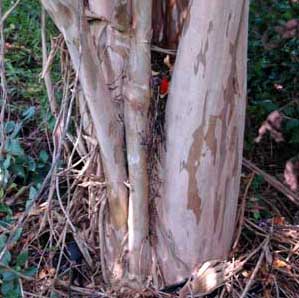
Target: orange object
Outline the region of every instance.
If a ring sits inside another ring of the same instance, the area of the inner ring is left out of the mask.
[[[162,95],[162,96],[167,94],[168,92],[169,86],[169,82],[166,76],[164,76],[161,81],[160,86],[160,95]]]

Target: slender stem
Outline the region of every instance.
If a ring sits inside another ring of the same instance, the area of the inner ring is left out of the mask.
[[[1,80],[0,99],[3,101],[2,104],[0,115],[0,157],[2,156],[5,143],[5,138],[4,123],[5,113],[7,102],[7,86],[5,72],[4,58],[5,46],[5,41],[3,27],[2,6],[2,2],[1,0],[0,7],[0,16],[1,20],[0,27],[0,76]]]

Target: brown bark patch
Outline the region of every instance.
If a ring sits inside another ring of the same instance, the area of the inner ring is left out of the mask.
[[[216,231],[217,226],[218,228],[218,222],[220,211],[220,204],[218,200],[217,201],[218,194],[216,191],[216,197],[214,209],[213,212],[214,210],[213,214],[214,212],[214,221],[215,219],[213,230],[215,234]]]
[[[232,176],[233,178],[236,174],[238,170],[239,158],[238,141],[238,130],[236,126],[234,126],[233,129],[232,133],[231,142],[229,147],[229,151],[230,155],[234,158],[234,161],[232,169]]]
[[[211,21],[209,22],[208,33],[211,33],[212,29],[213,31],[214,24],[213,26],[213,21]]]
[[[138,112],[144,114],[147,110],[147,109],[144,103],[143,102],[139,102],[136,100],[130,100],[129,103],[130,107],[136,112]]]
[[[207,57],[206,56],[208,51],[209,45],[208,36],[207,38],[204,49],[202,48],[198,54],[196,58],[196,61],[194,65],[194,73],[197,74],[198,72],[200,62],[203,66],[204,67],[203,74],[205,74],[207,59]]]
[[[116,29],[122,32],[128,31],[130,23],[130,17],[128,13],[127,2],[128,1],[117,1],[117,3],[114,9],[114,14],[115,24]],[[135,23],[136,17],[133,24],[133,28],[135,29],[136,21]]]
[[[203,146],[205,142],[204,129],[206,121],[206,108],[208,95],[207,91],[205,98],[203,112],[203,117],[201,125],[197,128],[193,134],[193,142],[190,149],[187,162],[184,165],[184,167],[187,171],[189,175],[188,188],[188,201],[187,208],[193,210],[198,225],[200,217],[201,209],[201,199],[199,195],[198,182],[197,184],[196,174],[200,165],[200,160],[202,153]]]
[[[228,177],[227,176],[225,183],[225,187],[223,197],[223,199],[221,199],[220,204],[222,205],[220,211],[221,209],[221,216],[220,214],[221,224],[220,223],[221,230],[218,236],[218,239],[220,242],[221,236],[225,235],[223,233],[224,225],[224,221],[225,217],[224,215],[226,208],[225,206],[229,203],[227,201],[230,196],[229,192],[230,186],[229,188],[231,179]],[[234,230],[234,223],[232,220],[232,230]]]
[[[229,14],[226,30],[226,36],[228,36],[230,26],[232,15],[231,11]]]
[[[219,217],[221,217],[220,213],[222,212],[223,207],[221,204],[222,200],[221,186],[220,182],[222,178],[225,163],[227,156],[227,127],[226,120],[228,112],[228,106],[229,105],[225,104],[219,116],[218,117],[221,121],[221,131],[219,153],[219,157],[220,161],[218,174],[216,180],[217,178],[217,187],[215,193],[215,204],[214,209],[215,221],[213,229],[216,231],[218,225],[218,221]]]
[[[200,159],[204,142],[204,130],[203,132],[204,127],[202,125],[193,133],[193,141],[192,145],[190,149],[188,159],[185,168],[189,172],[188,191],[188,203],[187,208],[193,210],[198,225],[200,217],[201,205],[201,199],[199,196],[199,191],[196,176],[196,174],[200,164]]]
[[[230,123],[235,109],[235,95],[238,93],[239,89],[239,85],[237,77],[236,56],[236,45],[231,43],[230,46],[230,53],[232,61],[232,63],[230,71],[228,78],[226,87],[224,91],[224,104],[228,104],[230,105],[230,109],[228,117],[228,124]]]
[[[110,121],[108,128],[108,134],[110,138],[111,136],[115,135],[115,130],[116,132],[115,126],[113,122],[114,121]]]
[[[54,15],[54,20],[56,16],[62,16],[58,18],[60,19],[59,23],[63,24],[63,27],[67,29],[69,27],[73,24],[74,24],[73,15],[73,14],[70,9],[66,6],[59,2],[57,4],[57,9],[58,13]]]
[[[191,15],[190,10],[190,4],[187,10],[186,15],[186,16],[184,20],[184,23],[182,31],[182,36],[184,36],[188,30],[188,29],[190,25],[190,20],[191,18],[190,13]]]
[[[123,150],[121,146],[115,146],[114,151],[114,155],[115,163],[117,164],[121,164],[123,156]]]
[[[109,212],[112,225],[118,230],[126,226],[127,222],[127,206],[123,206],[123,204],[120,199],[113,196],[111,193],[109,201],[109,206],[110,212]]]
[[[207,145],[209,148],[213,157],[213,163],[214,165],[216,161],[217,145],[217,139],[215,135],[215,133],[217,122],[218,116],[211,115],[209,118],[208,130],[206,134],[205,138]]]

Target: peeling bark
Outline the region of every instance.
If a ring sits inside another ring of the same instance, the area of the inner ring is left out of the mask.
[[[63,34],[71,56],[74,67],[79,73],[79,77],[83,92],[88,104],[89,109],[94,125],[98,142],[99,142],[105,175],[108,182],[109,190],[109,219],[107,223],[110,232],[108,237],[110,242],[107,259],[109,264],[110,269],[115,276],[119,276],[120,269],[117,263],[122,252],[122,243],[127,231],[127,208],[128,203],[127,194],[127,190],[124,183],[127,179],[123,146],[123,126],[121,125],[112,101],[112,97],[105,82],[101,64],[97,52],[96,43],[92,37],[88,21],[79,9],[79,1],[63,0],[41,0],[44,6],[52,18],[59,29]]]
[[[101,241],[101,262],[110,269],[104,280],[116,281],[126,277],[130,285],[141,287],[149,276],[151,266],[159,269],[167,285],[186,279],[198,264],[208,259],[225,257],[230,249],[239,189],[245,109],[248,0],[229,0],[191,1],[187,11],[188,0],[154,1],[159,22],[154,31],[160,42],[162,31],[166,34],[170,46],[175,47],[181,34],[181,39],[166,110],[166,151],[161,154],[163,168],[161,172],[162,182],[161,198],[156,200],[157,214],[153,215],[156,235],[149,244],[149,184],[147,159],[148,129],[148,111],[150,103],[150,82],[151,72],[150,49],[153,0],[91,0],[82,2],[78,0],[41,0],[44,6],[64,36],[75,70],[79,72],[80,83],[92,120],[96,137],[100,147],[100,155],[109,192],[108,203],[108,216],[104,216],[105,205],[101,206],[101,219],[105,225],[100,227]],[[130,197],[123,183],[129,179]],[[166,17],[167,22],[162,24],[161,16]],[[157,252],[157,257],[150,254],[151,250]],[[81,111],[85,109],[81,97]],[[153,278],[159,284],[159,277]]]
[[[158,254],[162,271],[167,283],[173,283],[183,279],[190,274],[196,264],[211,258],[225,257],[229,251],[234,229],[234,223],[239,189],[245,110],[247,29],[248,1],[228,0],[222,1],[213,0],[209,1],[193,1],[184,27],[174,70],[166,114],[166,132],[167,136],[166,147],[164,192],[163,199],[157,202],[160,224],[157,228],[158,232]]]

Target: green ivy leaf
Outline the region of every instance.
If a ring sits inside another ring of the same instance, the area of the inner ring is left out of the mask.
[[[12,281],[16,279],[18,279],[18,277],[15,273],[10,271],[7,271],[2,273],[3,281],[8,282]]]
[[[299,120],[297,119],[291,119],[287,121],[285,127],[286,131],[290,131],[290,130],[299,128]]]
[[[13,243],[17,242],[20,238],[22,234],[23,228],[20,227],[19,229],[18,227],[14,234],[12,238],[12,243]]]
[[[7,134],[9,134],[13,132],[15,128],[16,124],[14,121],[10,121],[6,122],[4,126],[5,132]]]
[[[26,175],[24,167],[21,165],[17,164],[13,166],[12,169],[12,170],[14,173],[15,174],[20,177],[24,179],[26,179]]]
[[[29,156],[28,159],[28,169],[29,171],[34,172],[36,169],[36,163],[33,158]]]
[[[3,235],[0,235],[0,250],[2,250],[5,245],[7,240],[7,236],[5,234],[1,234]]]
[[[3,213],[4,213],[9,216],[12,216],[13,214],[12,210],[5,204],[1,203],[0,204],[0,212]],[[1,194],[0,196],[1,198]]]
[[[255,211],[253,214],[254,219],[256,220],[260,220],[261,219],[261,215],[259,211]]]
[[[23,251],[17,256],[16,263],[17,266],[24,266],[26,262],[28,259],[28,251],[26,250],[24,251]]]
[[[31,186],[29,192],[29,197],[27,201],[26,202],[26,209],[27,211],[27,207],[28,209],[29,207],[34,200],[37,194],[37,189],[35,187]]]
[[[254,191],[257,192],[264,181],[264,180],[263,176],[259,175],[256,175],[253,180],[252,185]]]
[[[8,266],[11,260],[11,254],[10,252],[6,250],[2,258],[2,264]]]
[[[34,117],[35,113],[36,110],[34,106],[32,106],[30,107],[22,113],[23,118],[24,116],[23,121],[26,121]]]
[[[43,162],[44,163],[46,163],[48,161],[49,157],[48,153],[46,151],[42,150],[39,154],[39,160]]]
[[[24,155],[24,151],[19,142],[19,140],[15,139],[8,138],[6,143],[5,146],[6,151],[12,155],[16,156],[20,156]]]
[[[16,123],[15,126],[14,130],[10,137],[12,138],[16,138],[18,134],[22,127],[22,123]]]
[[[267,99],[268,100],[265,100],[253,102],[252,103],[257,106],[261,108],[267,113],[269,113],[273,111],[278,109],[279,107],[278,105],[271,100]]]
[[[51,292],[50,297],[51,298],[59,298],[58,294],[55,292]]]
[[[12,281],[8,282],[5,282],[3,283],[1,289],[1,293],[5,296],[3,297],[8,297],[9,293],[10,292],[14,290],[14,282]]]
[[[9,154],[7,154],[7,156],[5,160],[4,159],[3,167],[6,169],[8,169],[11,164],[11,162],[12,156]]]
[[[31,277],[35,276],[37,273],[37,268],[33,267],[30,267],[26,269],[22,272],[25,276]]]

